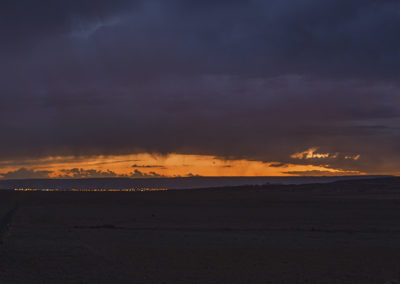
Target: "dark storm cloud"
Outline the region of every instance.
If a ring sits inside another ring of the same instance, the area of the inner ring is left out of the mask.
[[[73,168],[71,169],[67,169],[61,170],[62,174],[61,173],[60,177],[65,178],[104,178],[117,177],[118,175],[114,172],[110,170],[103,171],[99,170],[91,169]]]
[[[144,173],[136,169],[135,168],[134,172],[129,175],[128,176],[128,177],[135,178],[159,178],[166,177],[153,171],[148,173]]]
[[[135,164],[131,166],[134,168],[156,168],[165,169],[165,167],[161,165],[139,165]]]
[[[1,178],[6,179],[34,179],[39,178],[37,179],[44,178],[49,178],[49,174],[53,173],[51,172],[53,171],[41,170],[32,170],[24,168],[20,168],[20,169],[14,171],[10,171],[6,173],[2,174],[0,174]]]
[[[67,154],[80,155],[126,153],[134,151],[198,153],[290,163],[292,154],[317,146],[321,152],[361,155],[359,160],[331,159],[328,163],[334,167],[382,172],[395,170],[400,156],[400,100],[398,79],[400,74],[400,3],[396,1],[293,0],[259,1],[112,1],[46,1],[1,1],[0,17],[2,45],[0,51],[0,129],[2,133],[0,156],[5,159]],[[319,159],[311,162],[325,165],[327,160]]]
[[[8,0],[3,0],[0,4],[1,5],[0,14],[0,24],[1,26],[0,35],[2,39],[3,46],[14,48],[19,48],[15,45],[9,43],[12,42],[20,44],[25,44],[29,42],[40,40],[50,35],[60,35],[67,32],[72,28],[81,29],[106,20],[115,12],[121,12],[124,8],[131,7],[136,1],[122,0],[111,1],[101,0],[83,0],[79,1],[45,0],[36,1],[24,0],[20,1]]]
[[[65,178],[102,178],[119,177],[142,178],[146,178],[150,177],[154,178],[165,177],[153,171],[152,171],[148,173],[144,173],[136,169],[133,173],[132,171],[130,174],[118,174],[113,171],[109,170],[101,171],[102,170],[88,169],[89,170],[84,169],[72,168],[74,169],[61,170],[62,174],[58,177]]]
[[[274,167],[278,168],[283,167],[287,167],[287,164],[283,163],[273,163],[268,166],[270,167]]]
[[[85,169],[80,168],[62,169],[60,174],[54,176],[54,171],[19,168],[19,169],[0,174],[0,179],[45,179],[53,177],[62,178],[112,178],[116,177],[143,178],[160,178],[167,177],[156,172],[152,171],[148,173],[144,173],[136,169],[129,174],[118,174],[113,171],[109,170],[105,170]]]

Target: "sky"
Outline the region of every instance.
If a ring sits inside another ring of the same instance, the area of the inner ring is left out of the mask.
[[[233,0],[169,0],[116,0],[112,1],[68,0],[0,0],[0,178],[69,177],[102,177],[117,176],[144,177],[201,175],[216,176],[400,174],[400,2],[389,0],[302,0],[239,1]]]

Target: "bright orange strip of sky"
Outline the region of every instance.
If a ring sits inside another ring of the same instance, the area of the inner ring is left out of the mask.
[[[354,175],[363,173],[355,171],[346,171],[323,166],[305,165],[287,164],[281,167],[271,167],[272,163],[266,163],[259,161],[251,161],[243,159],[235,160],[227,160],[209,155],[190,155],[178,154],[160,155],[143,153],[138,154],[106,156],[84,157],[51,157],[34,160],[27,160],[19,162],[13,161],[4,161],[0,162],[0,174],[19,169],[23,167],[32,170],[45,170],[52,171],[50,177],[59,177],[66,174],[63,170],[75,168],[81,168],[85,170],[92,169],[98,171],[112,171],[119,175],[125,175],[130,176],[137,170],[145,174],[150,174],[154,172],[160,175],[171,177],[196,175],[205,176],[291,176],[299,174],[290,174],[286,172],[313,172],[317,176],[319,171],[322,175]]]

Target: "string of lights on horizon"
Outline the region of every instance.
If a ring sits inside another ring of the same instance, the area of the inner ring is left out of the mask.
[[[15,188],[14,191],[23,192],[140,192],[161,191],[166,191],[169,189],[163,188],[137,188],[117,189],[78,189],[74,188],[70,189],[50,188],[41,189],[39,188]]]

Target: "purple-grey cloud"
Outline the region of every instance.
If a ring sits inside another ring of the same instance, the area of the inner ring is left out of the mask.
[[[36,179],[49,178],[52,171],[42,170],[33,170],[24,168],[20,168],[20,169],[14,171],[10,171],[6,173],[0,174],[1,179]]]
[[[360,159],[331,159],[330,166],[384,173],[398,168],[400,128],[400,87],[398,81],[400,70],[399,1],[290,0],[254,1],[115,1],[112,5],[106,1],[46,1],[20,4],[8,1],[0,1],[3,5],[0,15],[2,45],[0,51],[0,127],[2,135],[0,159],[8,159],[54,155],[82,155],[128,153],[145,151],[166,153],[173,152],[207,154],[272,161],[304,163],[311,162],[291,159],[290,155],[317,146],[322,153],[342,153],[343,157],[360,155]],[[314,160],[316,165],[327,161]]]

